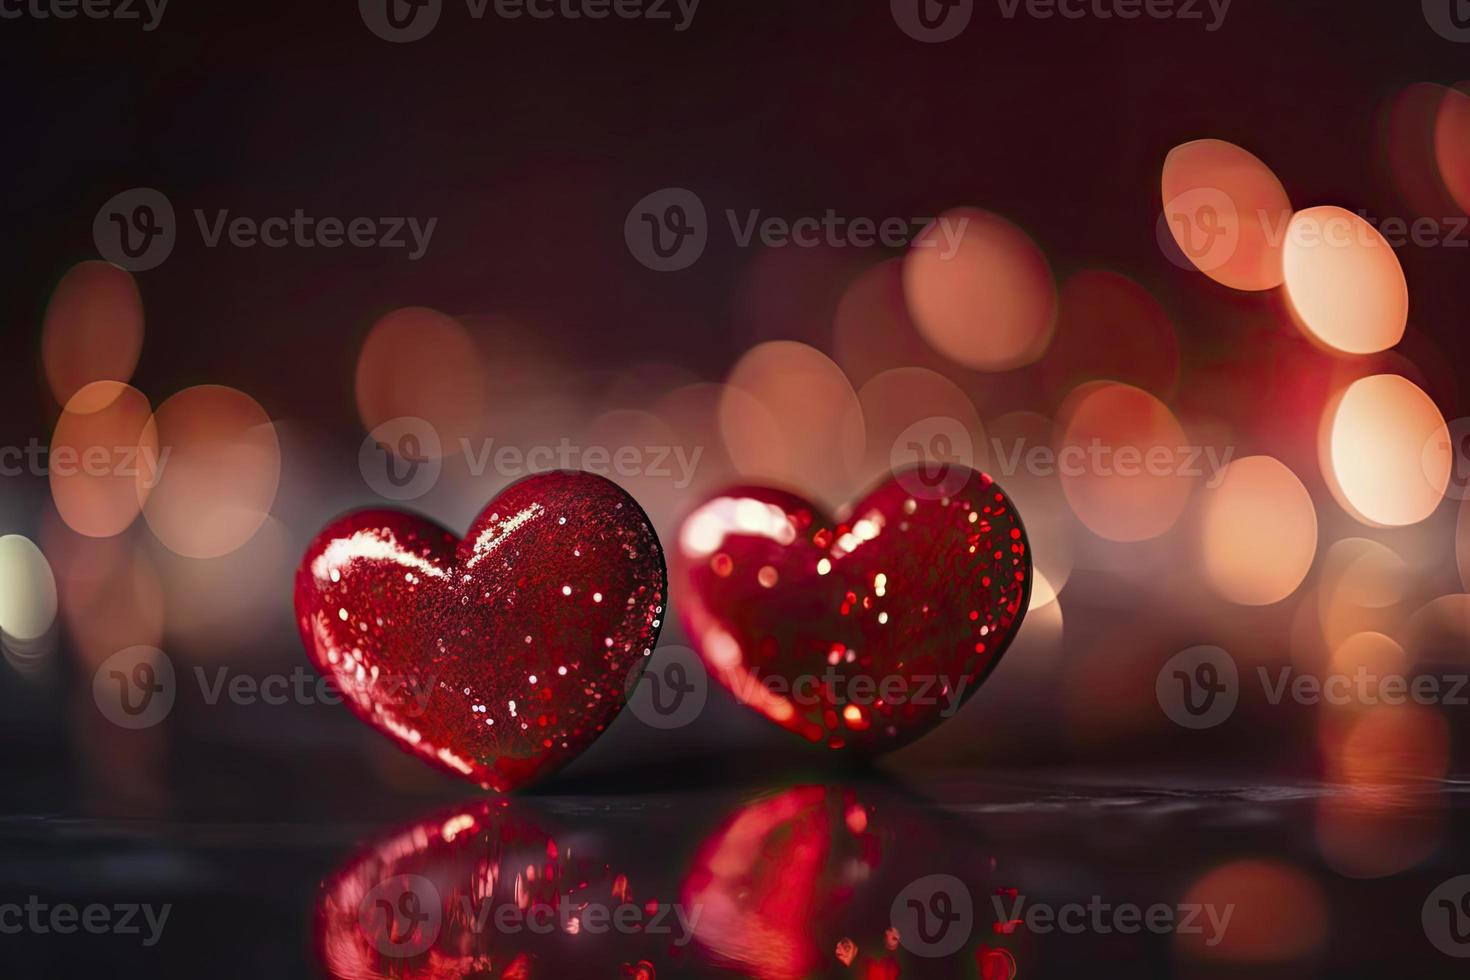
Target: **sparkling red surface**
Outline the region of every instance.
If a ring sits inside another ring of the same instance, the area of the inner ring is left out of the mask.
[[[316,667],[335,681],[351,709],[406,749],[440,767],[496,791],[510,790],[554,770],[581,752],[613,720],[657,640],[668,595],[664,562],[657,536],[636,501],[607,479],[585,473],[557,472],[530,477],[507,489],[485,508],[462,540],[424,518],[389,510],[360,511],[333,522],[309,545],[296,574],[296,616],[301,635]]]
[[[1029,598],[1032,564],[1024,529],[1012,502],[988,476],[955,465],[940,492],[925,493],[917,471],[898,474],[849,508],[846,520],[834,520],[809,501],[778,489],[741,487],[712,496],[692,512],[682,526],[675,558],[681,616],[709,671],[739,699],[813,743],[875,751],[893,748],[931,729],[972,696],[1019,629]]]

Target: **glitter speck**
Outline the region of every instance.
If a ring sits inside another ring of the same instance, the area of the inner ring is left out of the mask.
[[[779,579],[779,574],[773,566],[767,565],[761,568],[757,575],[757,579],[760,585],[766,588],[771,588],[775,586]]]
[[[821,558],[817,564],[817,573],[820,575],[825,575],[829,573],[831,569],[831,564],[830,560],[826,558]]]
[[[349,614],[345,608],[339,608],[339,619],[345,622],[349,619]]]
[[[603,596],[601,592],[595,592],[593,595],[593,600],[595,603],[599,603],[603,601]]]
[[[573,593],[570,585],[564,585],[562,588],[562,594],[565,596],[569,596]]]

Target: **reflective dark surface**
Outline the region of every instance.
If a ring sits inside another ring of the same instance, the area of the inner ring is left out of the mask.
[[[2,938],[9,975],[77,976],[102,968],[114,975],[485,977],[1037,977],[1090,975],[1099,963],[1121,976],[1451,976],[1461,964],[1434,944],[1456,945],[1469,924],[1439,886],[1470,868],[1463,840],[1468,784],[1455,781],[1404,786],[1371,798],[1320,782],[1265,783],[1162,776],[934,776],[906,785],[878,773],[839,782],[814,782],[798,774],[738,789],[669,791],[567,786],[534,796],[431,801],[386,796],[376,801],[321,800],[308,819],[274,820],[264,799],[247,820],[200,812],[190,819],[9,817],[0,826],[4,903],[59,905],[105,905],[117,924],[127,905],[169,908],[160,930],[138,909],[136,933],[23,933]],[[1388,859],[1417,841],[1420,849],[1390,873],[1351,860]]]

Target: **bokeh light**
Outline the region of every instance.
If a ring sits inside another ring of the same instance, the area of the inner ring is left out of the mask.
[[[51,443],[48,473],[54,503],[62,519],[74,530],[90,537],[107,537],[121,533],[137,518],[145,501],[162,474],[157,433],[150,404],[144,394],[119,381],[98,381],[81,388],[67,403],[56,425]]]
[[[1176,948],[1190,958],[1253,964],[1283,963],[1298,960],[1316,951],[1327,937],[1328,915],[1324,893],[1316,881],[1302,871],[1278,862],[1261,859],[1245,859],[1218,866],[1195,882],[1188,891],[1183,902],[1214,909],[1221,915],[1226,908],[1234,908],[1228,927],[1216,936],[1209,928],[1177,935]],[[1212,938],[1219,940],[1212,946],[1207,940]]]
[[[1186,460],[1188,439],[1171,410],[1155,397],[1133,386],[1099,381],[1077,389],[1063,406],[1056,460],[1066,498],[1079,519],[1094,533],[1113,542],[1140,541],[1163,534],[1176,523],[1188,500],[1194,480]]]
[[[0,535],[0,635],[8,649],[12,643],[27,646],[43,639],[52,628],[57,615],[58,601],[55,577],[47,558],[33,542],[23,535]]]
[[[1438,112],[1435,130],[1435,152],[1438,169],[1445,186],[1463,211],[1470,214],[1470,97],[1467,93],[1470,83],[1463,83],[1455,88],[1445,90]]]
[[[918,329],[934,348],[960,365],[986,371],[1002,371],[1028,364],[1042,356],[1054,333],[1057,308],[1056,288],[1048,261],[1034,242],[1020,229],[999,215],[971,208],[958,208],[945,213],[916,239],[906,257],[903,272],[906,303]]]
[[[56,287],[45,313],[42,337],[42,359],[49,386],[58,403],[65,406],[83,386],[96,381],[126,382],[131,378],[139,360],[144,336],[144,319],[141,298],[131,274],[103,260],[82,262],[69,270]]]
[[[849,284],[837,307],[832,328],[832,349],[834,358],[855,385],[862,385],[874,376],[901,364],[938,369],[949,363],[922,339],[908,311],[903,290],[903,258],[892,258],[866,269]]]
[[[823,353],[798,342],[774,341],[757,345],[746,353],[732,369],[720,405],[721,432],[732,462],[744,477],[771,481],[821,494],[830,502],[842,501],[853,494],[865,444],[862,411],[855,392],[840,368]]]
[[[1321,446],[1323,474],[1338,501],[1356,518],[1370,525],[1391,526],[1414,524],[1427,518],[1438,507],[1448,483],[1454,454],[1443,417],[1433,401],[1417,386],[1401,376],[1382,374],[1357,380],[1332,400],[1324,414]]]
[[[438,433],[439,451],[446,455],[459,448],[459,440],[474,437],[480,429],[486,398],[485,370],[479,349],[470,333],[457,320],[424,307],[399,309],[383,317],[373,326],[358,356],[355,385],[358,413],[367,432],[397,418],[417,418],[428,422]],[[432,447],[419,447],[427,453]]]
[[[877,374],[857,392],[865,423],[866,450],[859,481],[865,486],[876,482],[894,467],[935,460],[945,455],[984,472],[988,466],[987,440],[981,420],[968,396],[947,378],[925,368],[896,368]],[[920,441],[917,447],[899,445],[904,436]],[[968,437],[967,443],[954,444],[962,435]]]
[[[279,485],[281,455],[274,426],[259,403],[241,391],[221,386],[207,385],[185,389],[160,404],[155,416],[162,476],[144,504],[144,517],[156,537],[173,552],[189,558],[214,558],[239,548],[262,526],[270,511]]]
[[[1176,246],[1195,267],[1215,281],[1232,288],[1253,291],[1272,289],[1283,281],[1280,237],[1293,210],[1280,180],[1264,162],[1242,147],[1216,139],[1200,139],[1174,147],[1165,158],[1161,183],[1164,220]]]
[[[1283,256],[1286,290],[1296,320],[1309,335],[1333,349],[1353,354],[1366,354],[1386,350],[1401,341],[1407,325],[1409,302],[1407,284],[1397,255],[1378,230],[1357,214],[1332,206],[1308,208],[1293,216],[1286,234]]]
[[[1146,289],[1127,277],[1108,270],[1086,269],[1068,278],[1061,290],[1057,335],[1040,366],[1048,395],[1057,399],[1082,382],[1105,379],[1131,384],[1163,397],[1171,395],[1178,380],[1180,364],[1179,342],[1172,321],[1157,300]]]
[[[1286,465],[1268,455],[1237,459],[1227,466],[1218,486],[1206,492],[1202,530],[1205,572],[1216,590],[1226,599],[1242,605],[1268,605],[1284,599],[1296,590],[1309,571],[1317,548],[1317,522],[1314,504],[1304,485]]]

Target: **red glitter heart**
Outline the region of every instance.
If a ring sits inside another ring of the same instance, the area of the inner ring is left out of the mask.
[[[586,473],[558,472],[532,476],[507,489],[484,509],[463,540],[424,518],[387,509],[350,513],[327,527],[308,548],[296,573],[295,607],[302,638],[317,668],[334,682],[353,711],[414,755],[487,788],[505,792],[561,767],[598,736],[622,707],[633,671],[639,671],[658,639],[667,592],[663,555],[651,523],[632,497],[607,479]]]
[[[776,489],[743,487],[716,494],[691,513],[681,527],[675,572],[689,593],[680,601],[681,616],[710,673],[742,701],[811,742],[876,752],[895,748],[934,727],[973,695],[1017,633],[1029,601],[1032,562],[1020,518],[1009,498],[988,476],[952,465],[941,489],[919,470],[898,474],[849,509],[851,518],[835,522],[809,501]]]

